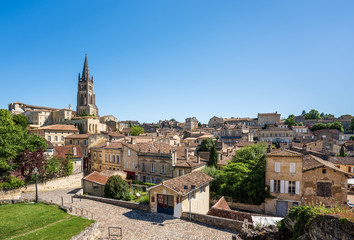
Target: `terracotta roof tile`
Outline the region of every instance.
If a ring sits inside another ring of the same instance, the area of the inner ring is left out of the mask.
[[[49,130],[66,131],[75,131],[79,132],[79,130],[73,125],[57,124],[55,125],[51,125],[37,128],[39,129],[37,130]]]
[[[285,149],[283,150],[274,151],[265,155],[270,156],[288,156],[293,157],[291,156],[298,157],[303,156],[302,154],[297,152]]]
[[[353,174],[350,174],[338,168],[332,163],[328,161],[322,159],[312,155],[305,155],[304,159],[303,160],[303,170],[304,172],[307,171],[317,168],[322,167],[327,167],[339,172],[343,173],[350,176],[353,176]]]
[[[79,145],[71,145],[67,146],[55,146],[54,149],[55,151],[54,156],[60,158],[65,158],[70,154],[72,154],[73,156],[73,158],[79,158],[83,157],[82,150],[81,146]],[[74,148],[76,148],[76,154],[77,155],[73,155],[74,152]]]
[[[161,184],[172,189],[178,193],[178,194],[185,195],[189,193],[189,192],[193,190],[192,186],[194,186],[196,190],[197,189],[203,185],[207,184],[214,179],[201,171],[196,171],[191,173],[165,181]]]
[[[354,157],[336,157],[338,156],[332,157],[333,156],[329,157],[329,161],[334,164],[349,165],[354,165]]]
[[[95,171],[93,172],[87,176],[82,179],[86,180],[96,183],[103,185],[105,185],[109,178],[109,177],[99,173]]]

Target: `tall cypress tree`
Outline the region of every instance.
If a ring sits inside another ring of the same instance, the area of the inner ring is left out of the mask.
[[[215,145],[213,145],[210,151],[209,162],[208,166],[209,164],[209,166],[213,166],[217,168],[218,160],[216,149]]]

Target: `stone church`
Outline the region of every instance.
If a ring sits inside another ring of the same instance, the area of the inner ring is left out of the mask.
[[[93,76],[90,76],[87,58],[87,55],[85,55],[84,67],[83,68],[82,74],[81,78],[79,72],[78,81],[77,103],[77,107],[76,112],[78,116],[87,114],[90,115],[95,116],[99,116],[98,112],[98,108],[95,103],[95,98],[93,82]]]

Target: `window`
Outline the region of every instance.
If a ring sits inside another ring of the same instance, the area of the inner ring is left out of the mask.
[[[119,155],[116,155],[116,160],[118,164],[119,162]]]
[[[106,153],[105,158],[105,162],[107,162],[107,158],[108,158]]]
[[[128,149],[128,156],[130,156],[131,152],[130,154],[130,149]]]
[[[152,162],[151,167],[151,172],[154,172],[154,164]]]
[[[145,163],[142,163],[142,171],[145,171]]]
[[[279,193],[280,192],[280,188],[281,182],[280,180],[274,180],[274,192]]]
[[[71,140],[69,140],[69,144],[72,145],[73,141]]]
[[[296,185],[295,181],[289,181],[288,184],[288,193],[291,194],[295,194],[296,186]]]
[[[87,145],[87,140],[83,140],[83,145]]]
[[[133,160],[132,165],[132,169],[135,169],[135,162]]]
[[[165,165],[161,165],[161,174],[165,174]]]
[[[299,203],[297,202],[293,202],[293,207],[298,207],[299,205]]]
[[[55,141],[58,141],[58,137],[56,135],[55,137]]]
[[[200,192],[203,193],[205,192],[205,186],[204,185],[200,187]]]
[[[77,145],[80,145],[80,140],[77,140]]]
[[[317,185],[317,196],[326,197],[331,197],[331,185],[332,185],[331,183],[323,182],[318,182]]]
[[[280,173],[280,162],[275,162],[275,171],[276,173]]]
[[[295,173],[296,171],[296,163],[290,163],[290,167],[289,172],[291,173]]]
[[[48,141],[51,141],[51,136],[48,136]]]
[[[177,176],[181,176],[185,173],[183,173],[183,169],[179,169],[179,175]]]
[[[322,169],[322,173],[325,174],[326,174],[326,169]]]
[[[115,155],[113,155],[113,161],[111,162],[115,163]]]
[[[129,167],[129,162],[127,160],[126,165],[127,170]]]
[[[64,136],[61,136],[61,141],[64,141]]]

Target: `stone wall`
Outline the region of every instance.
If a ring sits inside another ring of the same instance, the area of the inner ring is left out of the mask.
[[[229,219],[213,216],[205,215],[203,214],[191,213],[191,219],[193,221],[202,223],[210,225],[215,227],[228,229],[235,232],[239,232],[242,230],[243,222],[241,221]],[[188,220],[190,219],[189,217],[190,215],[187,211],[182,213],[182,218]]]
[[[22,191],[26,188],[19,188],[19,189],[4,191],[0,191],[0,201],[3,200],[9,200],[16,199],[20,199]]]
[[[262,214],[265,212],[265,204],[263,203],[259,205],[247,204],[242,203],[234,202],[227,201],[228,204],[231,209],[234,209],[244,211],[252,212]],[[211,199],[210,202],[211,205],[213,205],[219,200],[213,199]],[[224,198],[227,199],[229,198]]]
[[[81,180],[83,177],[83,173],[78,173],[80,174],[74,174],[66,177],[56,178],[43,183],[38,183],[38,191],[47,191],[59,189],[74,188],[81,188]],[[34,192],[35,190],[35,184],[30,184],[32,185],[29,185],[24,188],[24,192]]]
[[[231,219],[241,221],[243,222],[246,218],[250,223],[254,222],[252,220],[252,215],[249,213],[242,212],[233,210],[222,209],[214,208],[213,207],[208,211],[207,215],[214,216],[218,217]]]
[[[119,200],[107,198],[93,196],[87,195],[75,195],[75,197],[80,198],[92,200],[102,202],[116,205],[128,208],[141,210],[145,211],[149,211],[149,205],[142,204],[133,202]]]
[[[97,239],[100,233],[99,227],[99,223],[97,222],[96,222],[92,224],[79,234],[75,236],[72,237],[71,240],[93,240]]]
[[[314,218],[304,235],[298,239],[305,240],[315,239],[332,240],[354,240],[354,223],[343,219],[339,219],[333,216],[326,215],[324,216],[321,215]]]

